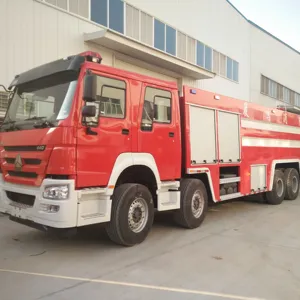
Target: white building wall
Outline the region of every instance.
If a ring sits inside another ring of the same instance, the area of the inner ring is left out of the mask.
[[[88,20],[61,10],[41,2],[34,0],[0,0],[0,45],[6,45],[0,48],[0,62],[1,66],[0,75],[0,82],[6,86],[10,83],[15,75],[41,64],[70,55],[79,53],[88,50],[99,52],[103,58],[103,64],[118,67],[167,80],[176,81],[176,78],[137,66],[139,62],[130,65],[116,60],[114,51],[95,44],[84,44],[84,33],[90,33],[101,29],[102,27]]]
[[[190,78],[183,78],[182,83],[187,85],[194,86],[217,93],[274,107],[275,100],[260,93],[260,79],[262,74],[299,93],[300,71],[300,58],[299,54],[250,24],[225,0],[125,0],[129,3],[152,15],[160,20],[239,62],[239,83],[218,76],[209,80],[203,80],[196,82]],[[0,83],[8,85],[15,75],[28,69],[58,58],[88,50],[99,51],[103,57],[103,64],[123,67],[129,70],[162,78],[172,80],[172,77],[127,63],[121,62],[115,59],[113,51],[102,47],[85,44],[83,40],[83,34],[96,31],[102,28],[101,26],[72,14],[64,12],[36,0],[0,0]]]
[[[83,41],[83,33],[96,31],[101,27],[81,18],[59,10],[34,0],[1,0],[0,5],[0,13],[1,27],[0,43],[6,47],[0,47],[1,66],[0,81],[6,85],[12,80],[13,76],[28,69],[43,63],[72,54],[91,49],[92,45],[85,45]],[[188,78],[183,78],[183,84],[200,87],[207,90],[245,100],[249,100],[249,49],[248,24],[225,0],[199,0],[175,1],[171,0],[159,1],[137,0],[129,0],[127,1],[189,35],[239,62],[239,84],[217,76],[216,79],[196,82]],[[103,64],[113,65],[113,52],[106,49],[94,48],[104,56]],[[190,8],[188,12],[188,18],[182,18],[182,12]],[[152,71],[150,75],[156,75]],[[169,12],[172,6],[172,13]]]
[[[76,16],[71,15],[34,0],[0,0],[0,7],[0,83],[7,85],[11,82],[14,76],[28,69],[53,60],[88,50],[95,50],[100,52],[103,57],[103,62],[108,65],[112,65],[112,52],[99,47],[94,49],[90,46],[84,44],[83,39],[83,33],[99,30],[99,26],[95,25]]]
[[[256,27],[251,25],[251,79],[250,83],[251,89],[251,102],[257,103],[263,105],[273,107],[277,105],[282,105],[283,103],[261,93],[261,74],[288,88],[300,94],[300,54],[293,50]]]
[[[198,81],[195,86],[200,88],[232,97],[249,101],[250,97],[249,80],[250,82],[250,24],[228,3],[224,0],[151,0],[125,0],[129,3],[154,16],[171,26],[176,28],[207,45],[239,62],[239,84],[219,76],[214,79]],[[186,79],[183,82],[189,85],[195,85],[192,80]]]

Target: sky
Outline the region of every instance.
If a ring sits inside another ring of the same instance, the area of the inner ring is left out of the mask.
[[[300,0],[229,0],[243,15],[278,38],[291,46],[300,52]]]

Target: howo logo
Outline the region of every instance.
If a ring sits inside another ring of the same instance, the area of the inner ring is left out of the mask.
[[[21,157],[19,153],[16,157],[14,165],[15,165],[15,170],[17,171],[21,171],[23,166],[23,162]]]

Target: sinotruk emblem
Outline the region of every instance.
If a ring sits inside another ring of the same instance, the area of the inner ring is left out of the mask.
[[[21,157],[19,153],[16,157],[14,165],[15,165],[15,170],[17,171],[21,171],[21,170],[23,166],[22,158]]]

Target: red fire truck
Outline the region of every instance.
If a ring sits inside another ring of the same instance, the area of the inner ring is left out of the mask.
[[[9,88],[12,92],[9,107],[0,131],[1,163],[1,190],[0,211],[9,215],[11,220],[30,226],[60,233],[67,233],[79,227],[103,223],[111,240],[121,245],[132,246],[145,240],[152,226],[154,211],[173,211],[175,223],[190,229],[200,226],[206,214],[209,199],[216,202],[262,193],[268,204],[280,204],[284,199],[295,200],[299,193],[300,132],[300,116],[283,110],[263,107],[257,105],[185,86],[180,97],[177,84],[103,65],[99,53],[87,52],[39,66],[16,76]]]

